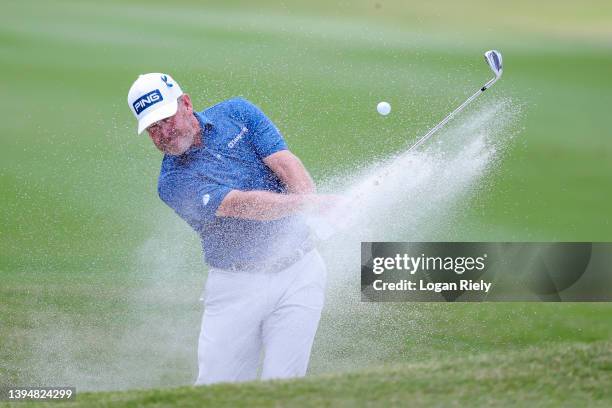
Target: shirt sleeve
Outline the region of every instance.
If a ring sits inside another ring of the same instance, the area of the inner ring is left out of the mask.
[[[278,129],[270,119],[256,106],[250,102],[244,99],[240,99],[241,106],[244,111],[246,118],[247,126],[254,131],[250,139],[258,156],[262,159],[276,152],[287,149],[287,145],[283,137]]]
[[[219,206],[225,197],[232,189],[226,186],[216,184],[209,182],[194,174],[175,171],[161,175],[158,184],[158,193],[160,198],[191,226],[195,228],[201,227],[204,223],[212,221]]]

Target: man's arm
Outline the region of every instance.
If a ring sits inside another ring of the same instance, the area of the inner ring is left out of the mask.
[[[285,217],[307,209],[310,207],[317,207],[324,200],[324,196],[313,194],[283,194],[266,191],[256,190],[250,191],[232,190],[225,197],[216,211],[216,215],[220,217],[232,217],[256,220],[273,220]]]
[[[258,220],[272,220],[281,218],[321,204],[322,197],[314,194],[315,188],[312,179],[300,160],[288,150],[281,150],[270,155],[263,159],[264,163],[272,170],[286,187],[288,194],[282,194],[265,191],[248,191],[232,190],[225,198],[217,210],[217,215],[222,216],[244,218]]]
[[[288,150],[282,150],[268,156],[262,160],[270,168],[287,188],[287,192],[291,194],[311,194],[315,193],[316,189],[313,181],[300,159]]]
[[[321,211],[333,206],[337,202],[337,197],[330,195],[315,194],[315,184],[299,158],[287,150],[281,150],[266,157],[262,160],[279,178],[286,185],[288,194],[284,194],[258,190],[250,191],[233,190],[227,194],[216,211],[216,215],[222,217],[233,217],[257,220],[274,220],[303,211]]]

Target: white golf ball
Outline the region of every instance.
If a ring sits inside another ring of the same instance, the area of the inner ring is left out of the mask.
[[[384,101],[382,101],[378,103],[377,108],[378,113],[384,116],[388,115],[390,113],[391,109],[391,107],[389,103]]]

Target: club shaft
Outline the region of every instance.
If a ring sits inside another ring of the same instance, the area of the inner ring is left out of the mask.
[[[497,78],[493,78],[493,79],[489,81],[481,88],[447,116],[439,123],[428,132],[409,148],[405,153],[406,154],[412,151],[417,148],[427,140],[441,128],[457,114],[462,111],[465,107],[496,82]]]

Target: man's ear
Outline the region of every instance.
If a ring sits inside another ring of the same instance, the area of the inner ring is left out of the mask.
[[[181,97],[181,102],[183,105],[188,111],[190,114],[193,110],[193,106],[189,95],[185,93]]]

